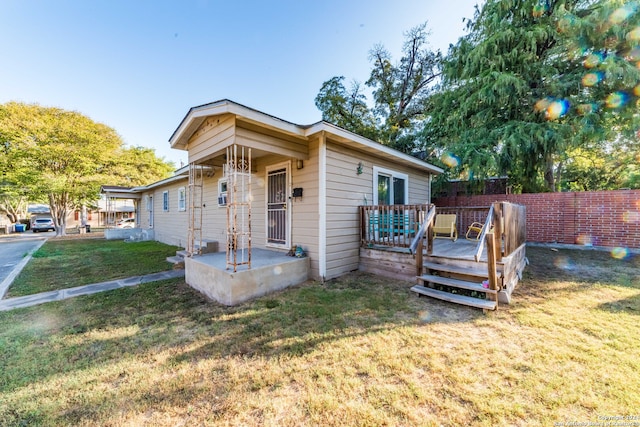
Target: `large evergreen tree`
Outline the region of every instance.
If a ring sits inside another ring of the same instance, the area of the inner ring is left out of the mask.
[[[440,92],[431,99],[430,119],[425,136],[430,142],[446,148],[459,172],[465,171],[477,177],[507,173],[513,182],[524,191],[556,190],[558,174],[568,159],[568,154],[595,141],[604,143],[636,120],[634,85],[640,81],[636,66],[638,13],[637,4],[613,0],[488,0],[469,24],[469,33],[450,50],[443,67],[443,80]]]

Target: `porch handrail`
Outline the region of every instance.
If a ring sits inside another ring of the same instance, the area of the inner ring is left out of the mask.
[[[490,207],[489,211],[480,235],[478,238],[478,243],[474,257],[477,263],[480,260],[482,252],[483,252],[485,243],[485,236],[489,231],[491,227],[491,223],[493,218],[494,208],[493,203]]]
[[[431,205],[431,206],[427,214],[423,223],[421,224],[419,229],[412,241],[409,247],[410,254],[415,254],[419,244],[427,230],[429,225],[433,222],[436,214],[436,209],[435,205]]]

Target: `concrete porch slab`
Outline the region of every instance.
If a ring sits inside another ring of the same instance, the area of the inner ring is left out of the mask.
[[[185,259],[185,279],[188,284],[212,299],[229,306],[238,304],[253,298],[261,296],[290,286],[299,284],[307,280],[309,276],[310,261],[308,257],[302,258],[291,257],[282,252],[252,248],[251,270],[246,265],[238,266],[236,273],[232,269],[226,270],[226,253],[222,252],[206,254]]]

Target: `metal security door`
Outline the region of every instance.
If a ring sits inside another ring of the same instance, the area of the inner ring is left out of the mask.
[[[289,247],[289,240],[288,242],[289,230],[288,196],[288,166],[279,165],[267,170],[267,244],[277,246]]]

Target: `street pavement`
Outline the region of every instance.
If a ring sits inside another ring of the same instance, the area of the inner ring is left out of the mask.
[[[55,232],[35,233],[14,233],[7,235],[0,236],[0,299],[4,296],[10,284],[20,272],[30,259],[33,252],[40,248],[48,238],[54,236]]]

